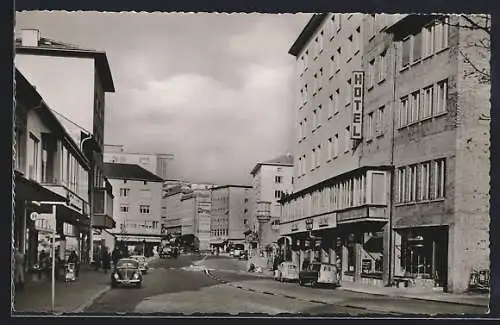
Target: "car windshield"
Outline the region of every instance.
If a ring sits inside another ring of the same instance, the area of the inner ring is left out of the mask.
[[[138,262],[134,260],[119,260],[117,264],[117,268],[138,268]]]

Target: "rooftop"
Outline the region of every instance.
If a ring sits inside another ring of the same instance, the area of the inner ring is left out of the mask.
[[[281,166],[288,166],[292,167],[293,165],[293,156],[290,154],[285,154],[276,158],[263,162],[261,162],[257,163],[250,173],[253,175],[259,170],[262,165]]]
[[[91,57],[95,59],[95,63],[96,69],[103,86],[104,91],[109,92],[115,92],[114,84],[107,57],[106,52],[92,49],[88,49],[72,44],[58,41],[44,37],[40,37],[37,30],[31,30],[37,32],[38,38],[38,43],[34,46],[23,45],[22,38],[16,38],[15,42],[16,52],[22,54],[45,55],[75,57]]]
[[[296,56],[298,56],[311,37],[327,16],[327,13],[322,13],[320,14],[314,14],[301,32],[298,37],[289,50],[289,54]]]
[[[163,179],[145,169],[138,165],[134,164],[112,163],[104,163],[104,174],[107,178],[112,179],[117,179],[136,180],[156,182],[163,182]]]
[[[236,185],[232,184],[234,185],[225,185],[217,186],[210,189],[212,190],[216,190],[226,188],[232,188],[230,187],[239,188],[252,188],[252,186],[248,185]]]

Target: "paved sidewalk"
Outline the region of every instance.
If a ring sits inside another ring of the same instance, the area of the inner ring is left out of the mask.
[[[393,297],[400,297],[421,300],[445,302],[464,305],[487,307],[489,306],[489,294],[455,294],[436,291],[422,290],[411,288],[378,287],[376,287],[344,281],[338,289],[343,290]]]
[[[80,277],[77,281],[68,283],[57,281],[55,285],[55,312],[60,313],[81,312],[87,304],[88,305],[109,289],[110,273],[105,274],[102,270],[98,271],[91,270],[87,267],[82,266],[80,273]],[[23,291],[15,292],[13,312],[44,312],[51,313],[51,281],[44,280],[40,282],[33,282],[27,283]]]

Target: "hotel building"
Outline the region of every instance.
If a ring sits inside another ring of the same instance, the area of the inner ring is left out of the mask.
[[[464,20],[459,16],[333,14],[316,14],[309,21],[289,51],[297,60],[297,84],[295,168],[293,193],[282,198],[281,232],[285,251],[301,268],[304,260],[317,260],[338,265],[341,281],[353,281],[382,286],[403,283],[412,286],[441,288],[449,292],[464,292],[473,269],[489,269],[488,227],[489,218],[489,122],[482,117],[489,111],[489,86],[472,77],[464,54],[475,55],[466,45],[478,37],[478,31],[457,27]]]

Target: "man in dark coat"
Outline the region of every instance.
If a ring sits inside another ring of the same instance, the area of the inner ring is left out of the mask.
[[[115,245],[115,247],[112,252],[113,269],[114,268],[115,268],[118,261],[121,257],[120,256],[121,254],[119,249]]]
[[[102,266],[105,273],[110,269],[111,259],[110,253],[109,252],[109,248],[105,247],[104,247],[103,251],[102,262]]]

